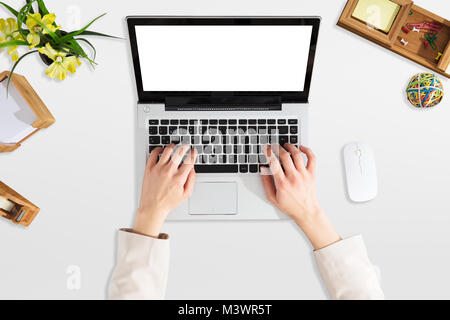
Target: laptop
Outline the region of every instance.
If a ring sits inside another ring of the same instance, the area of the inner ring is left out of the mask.
[[[195,164],[197,179],[192,197],[171,213],[168,220],[276,220],[287,218],[267,201],[261,181],[260,168],[267,163],[261,146],[276,143],[282,145],[288,142],[295,145],[308,144],[308,101],[320,21],[320,17],[180,17],[143,16],[139,17],[127,17],[127,21],[138,94],[136,143],[137,183],[140,189],[147,158],[154,148],[171,144],[188,144],[197,149],[199,155]]]

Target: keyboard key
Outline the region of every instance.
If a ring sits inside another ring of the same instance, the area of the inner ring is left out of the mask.
[[[261,146],[259,145],[254,145],[253,148],[253,152],[254,154],[258,154],[261,153]]]
[[[182,136],[181,139],[181,143],[184,144],[190,144],[190,136]]]
[[[265,125],[266,123],[266,119],[259,119],[258,122],[259,125]]]
[[[222,150],[222,146],[218,145],[215,145],[213,149],[214,154],[218,155],[221,154],[223,149]]]
[[[247,134],[252,135],[256,135],[257,133],[257,127],[255,126],[249,126],[247,130]]]
[[[187,135],[188,133],[188,128],[184,126],[180,126],[178,130],[179,133],[177,134],[183,135]]]
[[[242,153],[243,149],[244,148],[240,145],[237,145],[233,147],[233,151],[235,154],[239,154]]]
[[[273,135],[277,134],[277,127],[275,126],[269,126],[268,129],[268,134]]]
[[[188,125],[189,124],[188,120],[180,120],[180,125]]]
[[[202,155],[199,160],[199,163],[206,164],[208,163],[208,156],[206,155]]]
[[[169,145],[170,143],[170,136],[162,136],[161,139],[161,143],[164,145]]]
[[[209,120],[209,124],[212,125],[217,125],[218,124],[218,120]]]
[[[257,155],[249,155],[248,158],[248,162],[253,164],[258,162],[258,158]]]
[[[288,122],[288,124],[293,125],[298,124],[298,119],[289,119]]]
[[[265,126],[261,126],[259,127],[258,128],[258,134],[263,135],[267,134],[267,127]]]
[[[205,154],[212,154],[213,150],[213,147],[210,145],[206,145],[205,147],[204,145],[203,152]]]
[[[244,148],[244,153],[246,154],[250,154],[251,152],[251,146],[249,145],[245,145]]]
[[[290,139],[290,143],[293,144],[297,144],[298,142],[298,137],[296,136],[291,136]]]
[[[227,125],[227,123],[228,121],[224,119],[220,120],[219,121],[219,125]]]
[[[268,162],[267,157],[263,154],[259,154],[258,158],[258,162],[261,164],[265,164],[264,165],[268,164]]]
[[[278,119],[278,124],[283,125],[287,123],[285,119]]]
[[[281,135],[288,134],[289,131],[288,126],[279,126],[278,129],[279,134]]]
[[[242,173],[247,173],[249,172],[249,168],[248,165],[240,165],[239,168],[239,172]]]
[[[240,119],[239,122],[240,125],[246,125],[247,124],[247,120],[245,119]]]
[[[191,139],[191,143],[192,145],[196,145],[200,144],[200,136],[192,136]]]
[[[162,135],[167,135],[168,133],[168,127],[166,126],[160,126],[159,129],[159,134]]]
[[[169,125],[170,121],[169,123],[169,120],[161,120],[161,125]]]
[[[214,144],[219,144],[220,142],[220,137],[218,136],[211,136],[210,139],[211,143]]]
[[[250,136],[250,144],[254,144],[254,145],[259,143],[259,136],[255,136],[257,135],[253,136]]]
[[[149,125],[159,125],[159,120],[149,120]]]
[[[231,125],[236,125],[237,124],[237,120],[233,119],[229,119],[231,120],[228,120],[228,124]]]
[[[170,119],[170,124],[173,125],[178,125],[179,124],[179,120],[172,119],[171,121]]]
[[[232,164],[236,164],[238,161],[237,156],[235,155],[229,155],[228,158],[228,163]]]
[[[209,160],[208,160],[210,164],[217,164],[218,162],[218,156],[216,155],[210,155],[209,158]]]
[[[254,125],[257,124],[257,120],[253,119],[252,120],[248,120],[248,124],[250,125]]]
[[[238,173],[238,165],[233,165],[227,164],[229,165],[223,165],[220,164],[216,165],[196,165],[194,166],[196,173]]]
[[[169,129],[169,134],[171,135],[173,134],[178,133],[178,127],[174,126],[170,126]]]
[[[289,142],[289,140],[288,136],[279,136],[279,143],[282,147],[283,146],[287,143]]]
[[[170,139],[171,139],[171,143],[175,144],[176,145],[180,143],[181,139],[179,136],[171,136]]]
[[[225,155],[220,155],[218,158],[219,165],[220,164],[227,164],[227,156]]]
[[[240,143],[243,144],[249,144],[250,140],[249,141],[249,136],[240,136]]]
[[[272,125],[276,124],[276,120],[274,119],[271,119],[267,120],[267,123],[271,125]]]
[[[290,133],[293,134],[298,134],[298,127],[296,126],[291,126],[290,129]]]
[[[150,127],[149,128],[149,134],[152,135],[157,135],[158,133],[158,127],[152,126]]]
[[[247,162],[247,156],[245,155],[239,155],[238,158],[238,162],[241,164],[246,164]]]
[[[210,140],[208,136],[202,136],[202,144],[209,144],[210,142]]]
[[[200,123],[203,125],[208,125],[208,123],[209,121],[205,119],[201,119],[203,120],[200,120]]]
[[[246,134],[247,130],[247,126],[239,126],[238,129],[238,134],[242,135],[245,134]]]
[[[216,126],[210,126],[208,130],[208,133],[211,135],[217,135],[218,133],[218,127]]]
[[[190,126],[189,129],[189,134],[192,135],[196,135],[198,132],[198,128],[194,126]]]
[[[231,145],[227,145],[223,147],[223,153],[227,154],[231,154],[233,150],[233,147]]]
[[[269,142],[269,137],[264,135],[265,136],[260,136],[259,138],[261,146],[262,145],[267,145]]]
[[[203,146],[201,145],[195,145],[192,147],[196,149],[198,154],[202,154],[203,152]]]
[[[228,134],[231,135],[235,135],[239,132],[238,131],[236,126],[232,126],[228,127]]]
[[[225,126],[219,126],[219,133],[223,135],[226,135],[227,133],[227,127]]]
[[[253,164],[249,166],[249,169],[250,173],[258,173],[259,171],[259,166],[255,164]]]
[[[198,123],[198,120],[189,120],[189,125],[198,125],[199,121]]]
[[[153,145],[157,145],[161,144],[161,140],[159,136],[150,136],[149,139],[149,144]]]
[[[222,136],[222,144],[226,145],[231,143],[231,137],[229,136]]]

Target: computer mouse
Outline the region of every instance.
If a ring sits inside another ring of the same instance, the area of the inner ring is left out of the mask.
[[[378,185],[376,165],[374,151],[368,144],[361,142],[354,142],[345,145],[343,153],[344,153],[344,159],[346,175],[348,194],[350,199],[355,202],[366,202],[374,199],[377,195],[378,189]]]

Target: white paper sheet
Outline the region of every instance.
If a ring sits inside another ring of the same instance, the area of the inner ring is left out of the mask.
[[[7,96],[6,88],[7,84],[7,78],[0,83],[0,143],[5,144],[13,144],[17,143],[37,129],[30,126],[37,118],[26,102],[11,82],[9,89],[9,95]]]

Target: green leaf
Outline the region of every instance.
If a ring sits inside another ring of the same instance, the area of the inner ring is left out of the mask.
[[[32,0],[26,0],[27,4],[31,3],[34,1]],[[32,6],[30,8],[30,12],[33,13],[34,13],[34,10]]]
[[[44,24],[40,21],[32,16],[29,17],[32,19],[40,25],[52,38],[52,39],[58,43],[60,42],[61,38],[60,38]]]
[[[125,40],[122,38],[105,34],[97,32],[91,31],[85,31],[81,33],[80,34],[80,35],[95,36],[105,37],[118,39]]]
[[[1,6],[2,5],[8,10],[16,17],[18,16],[19,12],[14,9],[5,3],[4,2],[0,2]]]
[[[19,40],[10,40],[12,41],[2,42],[0,44],[0,48],[8,47],[13,46],[27,45],[28,47],[28,42],[23,41]]]
[[[43,1],[41,0],[37,0],[38,5],[39,9],[39,13],[40,12],[42,16],[44,16],[48,14],[49,14],[49,12],[46,7]]]
[[[106,13],[104,13],[93,20],[87,25],[83,28],[77,31],[73,32],[70,33],[60,39],[61,42],[66,42],[71,39],[72,39],[76,36],[80,35],[82,33],[96,21],[106,15]]]
[[[96,60],[96,56],[97,52],[95,48],[87,39],[82,38],[78,38],[73,40],[80,41],[87,43],[90,46],[94,53],[94,55],[93,60],[95,61]]]
[[[28,14],[32,5],[32,3],[36,0],[31,0],[31,2],[24,5],[20,10],[17,17],[17,22],[20,29],[23,23],[24,19]]]
[[[7,88],[7,93],[8,95],[9,87],[10,83],[12,75],[13,75],[14,71],[21,60],[27,56],[31,54],[36,53],[39,51],[37,50],[33,50],[35,51],[31,51],[21,56],[15,63],[12,68],[10,72],[10,75],[8,79]]]

